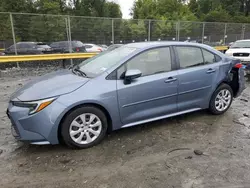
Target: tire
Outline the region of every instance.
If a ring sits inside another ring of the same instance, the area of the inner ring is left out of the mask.
[[[108,127],[107,118],[104,113],[100,109],[93,106],[85,106],[76,109],[69,113],[64,120],[61,125],[61,135],[63,140],[66,145],[72,148],[83,149],[91,147],[100,143],[104,138],[106,134]]]
[[[217,115],[219,115],[225,113],[230,107],[233,100],[233,92],[231,87],[227,84],[222,83],[216,90],[215,90],[211,98],[209,106],[209,110],[212,114]],[[223,95],[226,94],[227,92],[227,95]]]

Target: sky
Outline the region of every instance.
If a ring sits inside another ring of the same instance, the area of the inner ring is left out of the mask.
[[[131,18],[130,14],[130,10],[132,7],[135,0],[112,0],[115,2],[119,4],[120,5],[123,16],[124,19],[128,19]]]

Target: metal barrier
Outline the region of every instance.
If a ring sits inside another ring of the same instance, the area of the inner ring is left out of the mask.
[[[5,56],[0,56],[0,63],[16,62],[20,62],[37,61],[56,60],[73,59],[89,58],[97,54],[98,53],[69,53],[67,54],[49,54],[31,55],[23,55]]]
[[[0,56],[0,63],[17,62],[24,62],[35,61],[58,60],[75,59],[88,58],[92,57],[98,53],[68,53],[66,54],[48,54],[30,55],[20,55],[4,56]],[[228,46],[217,46],[213,48],[217,49],[216,50],[224,52],[225,51],[228,49]]]

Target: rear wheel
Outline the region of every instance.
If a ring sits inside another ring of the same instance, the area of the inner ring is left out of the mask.
[[[99,109],[93,106],[86,106],[77,109],[68,114],[62,124],[61,133],[63,139],[66,144],[67,145],[74,148],[88,148],[93,146],[101,142],[105,136],[108,126],[107,119],[104,113]]]
[[[225,113],[229,108],[231,105],[233,98],[233,92],[231,87],[227,84],[221,84],[215,91],[212,96],[211,100],[210,101],[209,109],[212,114],[216,114],[217,115]]]

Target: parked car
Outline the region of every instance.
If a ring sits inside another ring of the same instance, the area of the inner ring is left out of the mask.
[[[97,45],[99,46],[106,50],[108,47],[107,45],[101,44],[102,45]]]
[[[240,61],[244,64],[250,64],[250,40],[239,40],[235,42],[234,42],[226,52],[226,55],[233,57],[237,59],[242,60]]]
[[[94,52],[101,52],[105,50],[103,47],[93,44],[84,44],[84,45],[86,49],[86,51],[91,53]]]
[[[56,53],[70,53],[70,44],[71,44],[72,50],[73,53],[78,52],[78,53],[82,52],[86,52],[86,50],[84,44],[80,41],[71,41],[71,43],[69,41],[57,41],[59,42],[54,42],[50,44],[51,47],[53,52]]]
[[[51,53],[51,47],[44,43],[40,42],[19,42],[17,43],[16,44],[16,50],[18,55],[38,54],[49,53]],[[7,55],[15,55],[15,45],[12,45],[3,52]]]
[[[124,45],[122,44],[112,44],[114,45],[110,45],[107,50],[110,51],[111,51]]]
[[[60,139],[70,147],[85,148],[98,144],[105,136],[108,130],[115,130],[203,109],[209,109],[212,114],[222,114],[228,110],[234,98],[240,95],[245,87],[244,72],[239,60],[228,57],[208,46],[196,43],[170,42],[148,42],[127,44],[112,51],[106,51],[85,61],[71,69],[54,72],[36,79],[15,92],[10,98],[7,114],[11,121],[13,134],[17,139],[35,144],[58,144]]]

